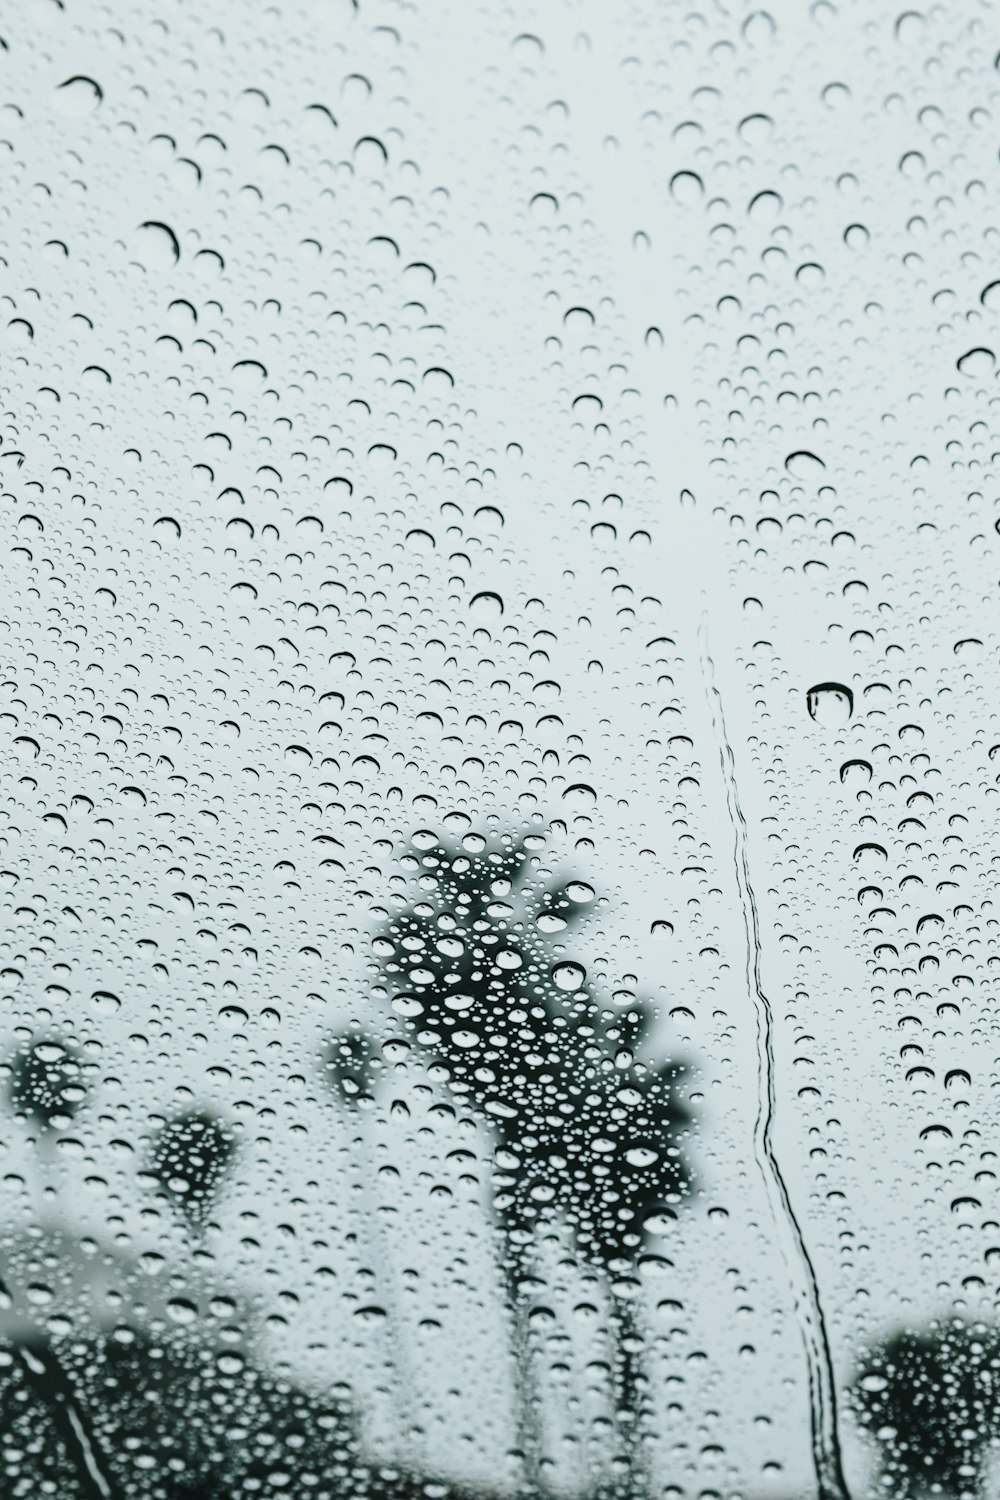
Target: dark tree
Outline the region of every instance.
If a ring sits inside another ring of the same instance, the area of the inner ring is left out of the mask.
[[[116,1481],[110,1462],[74,1382],[52,1350],[49,1340],[40,1333],[11,1345],[8,1358],[0,1345],[0,1432],[5,1437],[0,1462],[0,1493],[56,1493],[68,1500],[126,1500]]]
[[[365,1469],[358,1463],[355,1419],[343,1402],[318,1398],[234,1353],[223,1354],[205,1345],[175,1341],[154,1342],[135,1334],[125,1343],[119,1335],[75,1341],[57,1365],[44,1341],[27,1347],[29,1366],[0,1366],[0,1422],[6,1451],[0,1463],[0,1492],[33,1494],[44,1481],[63,1500],[235,1500],[242,1496],[278,1493],[332,1500],[364,1496]]]
[[[451,1092],[489,1125],[496,1145],[495,1204],[505,1242],[505,1279],[515,1321],[515,1355],[519,1373],[520,1439],[529,1486],[538,1487],[538,1417],[524,1317],[523,1288],[531,1279],[531,1250],[538,1230],[568,1226],[581,1260],[599,1273],[611,1291],[617,1330],[617,1403],[628,1485],[640,1484],[634,1462],[640,1386],[634,1271],[651,1235],[662,1232],[691,1183],[679,1142],[689,1116],[677,1093],[682,1070],[675,1063],[643,1059],[652,1012],[630,992],[603,1004],[588,983],[584,966],[567,954],[565,942],[593,902],[595,893],[581,880],[547,886],[532,877],[531,856],[524,842],[510,838],[470,850],[418,835],[416,853],[403,857],[419,888],[415,900],[386,921],[373,940],[385,990],[408,1038],[446,1075]]]
[[[150,1169],[163,1191],[180,1210],[191,1229],[199,1232],[203,1227],[223,1179],[235,1154],[235,1143],[230,1132],[216,1116],[206,1112],[192,1112],[183,1114],[164,1124],[155,1137],[150,1159]]]
[[[9,1064],[8,1096],[15,1113],[29,1119],[43,1132],[66,1128],[85,1102],[87,1090],[83,1067],[77,1054],[57,1037],[38,1039],[14,1055]]]
[[[61,1500],[251,1500],[257,1496],[285,1495],[296,1500],[503,1500],[499,1494],[404,1468],[366,1461],[360,1456],[356,1416],[338,1386],[330,1396],[319,1396],[235,1354],[179,1338],[155,1341],[134,1332],[125,1342],[121,1330],[109,1337],[72,1338],[59,1364],[43,1337],[25,1346],[31,1364],[5,1360],[0,1348],[0,1496],[52,1495]]]
[[[985,1324],[969,1324],[958,1318],[932,1323],[924,1330],[899,1330],[864,1355],[852,1395],[859,1422],[878,1442],[885,1494],[910,1500],[934,1494],[972,1500],[981,1492],[988,1448],[1000,1441],[1000,1332]]]

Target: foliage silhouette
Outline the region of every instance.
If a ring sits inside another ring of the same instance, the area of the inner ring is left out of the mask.
[[[9,1064],[8,1096],[15,1113],[29,1119],[44,1133],[66,1127],[85,1102],[87,1091],[83,1067],[77,1054],[57,1037],[38,1038],[13,1056]]]
[[[0,1477],[11,1480],[11,1492],[33,1493],[35,1485],[61,1495],[78,1494],[86,1500],[126,1500],[111,1475],[111,1465],[71,1382],[47,1339],[40,1335],[11,1346],[8,1361],[0,1357],[0,1432],[5,1436]]]
[[[985,1324],[969,1324],[958,1318],[931,1323],[925,1330],[900,1329],[865,1354],[851,1395],[860,1425],[878,1440],[885,1493],[908,1499],[928,1494],[970,1498],[978,1495],[982,1487],[987,1449],[1000,1441],[1000,1332]]]
[[[538,1401],[533,1389],[523,1303],[525,1284],[531,1282],[531,1249],[539,1230],[568,1227],[581,1261],[599,1274],[611,1292],[617,1332],[617,1405],[629,1492],[637,1488],[635,1428],[640,1412],[635,1270],[691,1186],[690,1170],[679,1143],[690,1118],[679,1096],[680,1065],[642,1059],[652,1017],[649,1007],[627,992],[609,1006],[595,996],[582,965],[565,956],[565,938],[579,925],[594,897],[582,880],[545,885],[533,876],[530,851],[523,840],[474,838],[462,849],[425,834],[401,863],[417,878],[414,902],[386,920],[374,939],[384,992],[407,1037],[447,1079],[450,1091],[490,1126],[496,1147],[495,1206],[506,1245],[504,1273],[515,1324],[515,1357],[518,1369],[520,1442],[529,1489],[540,1487]]]
[[[500,1500],[487,1489],[458,1485],[410,1467],[370,1463],[360,1453],[357,1420],[344,1395],[321,1399],[205,1334],[203,1326],[160,1341],[128,1327],[127,1317],[110,1333],[77,1329],[58,1338],[39,1331],[0,1338],[0,1494],[51,1493],[63,1500],[236,1500],[272,1491],[323,1500]],[[515,1298],[530,1278],[529,1248],[536,1230],[561,1222],[571,1227],[580,1255],[609,1278],[627,1280],[647,1239],[650,1212],[669,1214],[688,1183],[687,1169],[672,1144],[653,1162],[653,1144],[631,1157],[618,1135],[619,1116],[636,1140],[666,1140],[687,1118],[675,1098],[676,1073],[636,1062],[647,1015],[637,1002],[618,1012],[600,1010],[585,984],[570,994],[551,976],[553,953],[533,936],[504,936],[504,954],[522,958],[501,990],[483,987],[480,969],[468,971],[473,1005],[449,1006],[455,990],[424,983],[425,1023],[440,1010],[440,1034],[432,1043],[422,1023],[418,1045],[448,1068],[454,1091],[493,1124],[498,1148],[497,1200],[510,1251],[506,1273]],[[192,1111],[163,1123],[150,1147],[149,1170],[194,1231],[201,1232],[237,1148],[229,1128],[209,1112]],[[43,1146],[72,1121],[87,1099],[84,1065],[68,1044],[45,1036],[14,1054],[6,1066],[8,1100],[16,1112],[36,1125]],[[517,1105],[505,1114],[498,1089],[472,1089],[467,1044],[448,1035],[447,1018],[474,1010],[478,995],[484,1020],[502,1035],[508,1008],[529,1010],[516,1025],[517,1046],[501,1074]],[[336,1040],[327,1058],[330,1080],[350,1110],[370,1108],[383,1063],[380,1048],[357,1027]],[[501,903],[494,861],[456,870],[468,895],[462,911],[485,949],[494,949]],[[539,916],[551,931],[573,927],[577,909],[564,890],[548,890]],[[588,1163],[586,1148],[600,1128],[605,1143],[595,1163]],[[570,1126],[557,1101],[568,1088],[577,1117]],[[611,1500],[603,1486],[590,1495]],[[507,894],[524,882],[520,870]]]
[[[334,1500],[353,1492],[360,1476],[354,1420],[343,1403],[322,1401],[244,1360],[195,1343],[153,1342],[136,1335],[125,1342],[118,1336],[75,1342],[55,1363],[41,1340],[25,1349],[41,1373],[27,1380],[14,1364],[0,1370],[0,1424],[9,1450],[26,1458],[31,1482],[55,1481],[61,1498],[112,1494],[152,1500],[225,1500],[240,1495],[281,1491]],[[72,1424],[64,1420],[67,1392],[85,1421],[88,1445],[97,1451],[105,1488],[95,1486],[79,1450],[73,1448]],[[6,1472],[15,1495],[16,1467]]]
[[[345,1401],[321,1398],[255,1365],[196,1342],[169,1340],[155,1343],[136,1334],[123,1343],[121,1330],[110,1338],[75,1339],[57,1362],[43,1337],[24,1347],[35,1374],[15,1360],[4,1363],[0,1344],[0,1431],[5,1439],[0,1460],[0,1493],[14,1497],[49,1493],[66,1500],[249,1500],[256,1495],[284,1494],[308,1500],[489,1500],[488,1492],[400,1468],[370,1464],[360,1455],[356,1419]],[[88,1465],[96,1459],[98,1479]]]
[[[163,1125],[155,1137],[150,1159],[150,1169],[163,1191],[179,1209],[192,1230],[199,1231],[203,1228],[224,1176],[235,1154],[235,1144],[231,1134],[217,1117],[207,1112],[188,1112],[172,1119]]]

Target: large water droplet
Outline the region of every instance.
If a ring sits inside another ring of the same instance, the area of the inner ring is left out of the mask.
[[[168,270],[180,260],[180,247],[176,236],[169,226],[159,221],[145,221],[138,228],[133,238],[139,263],[146,269],[151,271]]]
[[[810,717],[818,723],[827,727],[840,727],[848,723],[852,715],[854,699],[852,690],[843,684],[834,682],[824,682],[811,687],[807,692],[807,707]]]
[[[586,980],[586,971],[582,965],[568,960],[555,965],[552,971],[552,979],[557,988],[568,992],[578,990]]]
[[[99,107],[104,97],[102,88],[94,79],[83,75],[76,75],[69,78],[59,85],[56,91],[56,107],[65,115],[75,118],[80,118],[90,114]]]

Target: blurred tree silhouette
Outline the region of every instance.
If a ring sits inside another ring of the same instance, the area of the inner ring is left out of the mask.
[[[203,1111],[185,1113],[165,1123],[155,1136],[150,1159],[150,1170],[163,1191],[178,1208],[192,1231],[201,1232],[235,1152],[235,1145],[231,1133],[215,1115]]]
[[[235,1500],[235,1496],[280,1492],[331,1500],[362,1492],[354,1422],[343,1402],[320,1400],[235,1354],[224,1354],[204,1345],[174,1341],[155,1342],[119,1331],[109,1338],[74,1340],[58,1364],[41,1338],[28,1347],[29,1369],[0,1365],[0,1425],[9,1452],[5,1495],[45,1493],[41,1488],[17,1488],[18,1479],[55,1484],[60,1500],[139,1497],[143,1500]]]
[[[451,1484],[432,1475],[366,1462],[359,1455],[355,1414],[341,1398],[321,1398],[233,1353],[223,1354],[196,1341],[155,1341],[119,1330],[109,1338],[72,1339],[59,1364],[43,1337],[26,1346],[29,1364],[5,1361],[0,1344],[0,1493],[6,1497],[53,1495],[60,1500],[252,1500],[253,1496],[281,1494],[308,1500],[489,1500],[489,1492]]]
[[[79,1495],[86,1500],[125,1500],[112,1475],[111,1464],[70,1379],[54,1354],[48,1340],[41,1334],[11,1346],[6,1358],[0,1345],[0,1431],[4,1439],[0,1478],[10,1482],[9,1494],[49,1493],[67,1497]]]
[[[496,1145],[495,1205],[505,1242],[504,1275],[515,1325],[514,1344],[519,1396],[519,1437],[529,1489],[540,1487],[540,1416],[527,1333],[525,1293],[532,1278],[532,1248],[539,1230],[567,1226],[581,1260],[601,1276],[610,1293],[616,1333],[616,1406],[627,1492],[641,1490],[636,1439],[641,1412],[636,1266],[652,1240],[665,1231],[691,1181],[680,1143],[689,1116],[677,1093],[682,1070],[676,1063],[644,1061],[639,1051],[648,1040],[651,1011],[630,992],[616,994],[613,1005],[599,1003],[580,963],[566,956],[565,941],[593,903],[594,891],[579,878],[555,886],[532,879],[531,854],[524,840],[468,838],[460,849],[428,833],[414,838],[416,852],[402,859],[418,885],[417,899],[386,921],[374,940],[386,997],[426,1059],[445,1070],[450,1090],[489,1124]]]
[[[489,1489],[458,1485],[410,1467],[368,1463],[360,1454],[357,1423],[345,1382],[323,1398],[262,1367],[236,1346],[221,1345],[198,1324],[187,1334],[155,1340],[121,1320],[110,1334],[79,1327],[57,1338],[40,1329],[0,1337],[0,1494],[12,1497],[51,1494],[62,1500],[234,1500],[259,1494],[282,1493],[319,1500],[500,1500]],[[201,1231],[236,1149],[230,1130],[211,1113],[196,1110],[162,1123],[150,1151],[150,1171],[194,1231]],[[68,1126],[87,1098],[82,1062],[70,1048],[56,1038],[42,1038],[16,1053],[6,1066],[8,1100],[19,1115],[35,1124],[43,1143]],[[380,1051],[357,1029],[336,1041],[329,1055],[330,1074],[344,1106],[354,1110],[374,1103],[373,1086],[382,1065]],[[510,1225],[523,1220],[527,1236],[534,1221],[526,1212],[508,1210]],[[521,1178],[507,1164],[517,1204]],[[10,1295],[0,1282],[0,1309]]]
[[[76,1053],[57,1037],[39,1038],[14,1055],[9,1064],[8,1096],[15,1113],[30,1120],[43,1133],[67,1127],[85,1102],[87,1090],[82,1064]]]
[[[981,1491],[988,1448],[1000,1443],[1000,1331],[984,1324],[969,1324],[957,1318],[930,1324],[925,1330],[899,1330],[864,1354],[852,1395],[858,1421],[878,1441],[885,1493],[911,1500],[927,1495],[945,1495],[960,1500],[973,1500]]]
[[[34,1130],[33,1174],[39,1221],[47,1221],[58,1203],[56,1153],[58,1134],[70,1127],[76,1115],[85,1105],[88,1091],[83,1063],[78,1053],[55,1034],[37,1038],[14,1053],[5,1066],[7,1097],[15,1114]]]

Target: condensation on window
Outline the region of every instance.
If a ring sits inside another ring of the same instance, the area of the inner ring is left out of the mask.
[[[902,11],[845,0],[689,5],[670,0],[410,4],[401,0],[26,0],[0,17],[0,712],[0,1492],[14,1500],[802,1500],[985,1500],[1000,1480],[1000,1260],[997,862],[1000,438],[997,35],[979,0]]]

